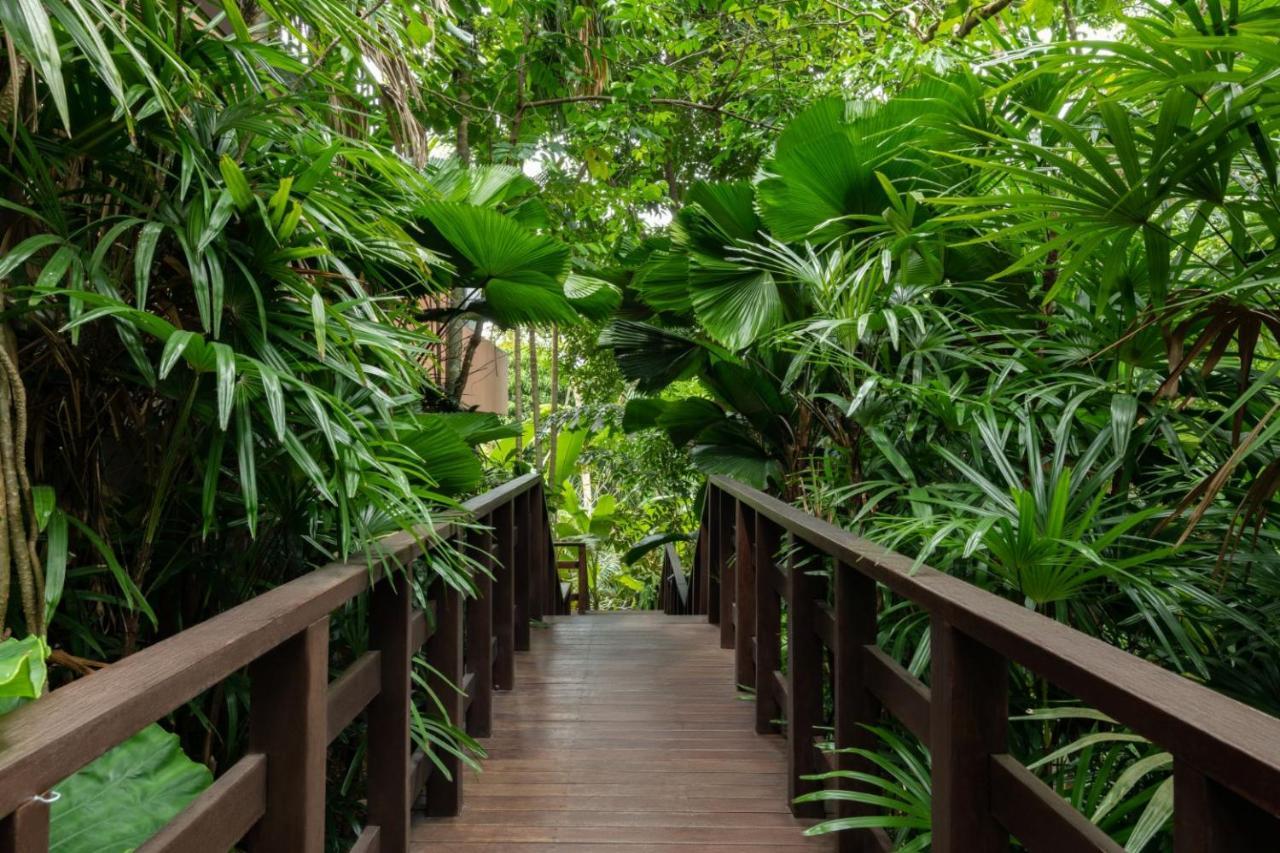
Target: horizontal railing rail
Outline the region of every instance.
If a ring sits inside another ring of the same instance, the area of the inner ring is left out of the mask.
[[[785,719],[791,797],[818,791],[822,783],[807,777],[830,769],[874,771],[853,753],[821,752],[824,682],[830,674],[835,748],[875,748],[867,728],[886,710],[929,746],[932,756],[932,849],[941,853],[982,853],[1006,849],[1011,835],[1030,851],[1120,851],[1120,847],[1007,752],[1008,665],[1015,662],[1103,712],[1172,754],[1174,765],[1174,840],[1177,853],[1275,849],[1280,823],[1280,720],[964,581],[929,568],[731,479],[711,478],[700,536],[698,573],[709,586],[710,621],[720,621],[722,645],[735,649],[737,681],[756,690],[758,732],[775,732]],[[927,612],[931,620],[932,673],[926,686],[876,646],[877,583]],[[889,839],[879,831],[841,833],[841,850],[889,849]],[[830,576],[800,569],[812,556],[834,560]],[[845,800],[836,805],[840,816],[866,815],[870,807]],[[792,803],[796,815],[822,817],[820,802]],[[786,607],[786,667],[782,666],[782,607]]]
[[[368,825],[352,850],[402,853],[408,849],[410,805],[424,789],[428,815],[455,815],[462,804],[461,759],[442,749],[435,757],[449,773],[434,772],[437,764],[420,751],[410,751],[411,659],[420,653],[430,665],[429,685],[448,713],[448,722],[479,738],[490,735],[492,690],[514,688],[514,651],[529,649],[529,619],[538,619],[550,601],[550,536],[541,476],[529,473],[468,501],[428,529],[389,536],[376,543],[372,559],[331,564],[285,584],[79,680],[58,689],[0,719],[0,853],[46,851],[50,840],[46,792],[94,759],[246,666],[250,682],[249,751],[139,850],[148,853],[227,850],[245,840],[253,850],[319,853],[324,849],[324,787],[326,748],[361,712],[367,714]],[[383,565],[406,567],[432,549],[461,547],[481,568],[473,574],[474,597],[441,582],[431,584],[427,611],[416,610],[405,573],[384,573]],[[369,593],[369,649],[333,680],[329,681],[329,614],[365,591]]]

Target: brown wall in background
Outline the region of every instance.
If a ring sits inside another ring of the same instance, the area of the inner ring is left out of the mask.
[[[461,403],[464,408],[474,408],[484,412],[491,412],[507,416],[509,403],[508,384],[508,354],[487,338],[483,338],[476,351],[462,396]],[[463,347],[464,353],[474,331],[470,328],[465,328],[463,336]]]

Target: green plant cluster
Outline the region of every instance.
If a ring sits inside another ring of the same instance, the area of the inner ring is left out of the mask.
[[[916,67],[890,97],[821,100],[788,123],[751,179],[691,186],[667,234],[648,238],[623,259],[630,273],[622,311],[600,338],[643,394],[625,408],[628,429],[661,429],[706,473],[724,474],[776,491],[814,513],[1269,712],[1280,713],[1279,533],[1272,516],[1280,482],[1277,282],[1277,53],[1280,19],[1271,3],[1148,4],[1117,20],[1106,36],[1057,41],[990,27],[980,61],[944,68]],[[1169,757],[1026,671],[1016,671],[1011,708],[1037,710],[1012,725],[1018,755],[1130,851],[1163,844],[1173,804]],[[919,751],[899,734],[883,738],[894,767],[863,800],[886,808],[882,816],[823,827],[881,825],[911,850],[925,845]],[[928,675],[928,619],[884,590],[880,642],[916,674]],[[671,383],[693,379],[697,393],[672,394]]]

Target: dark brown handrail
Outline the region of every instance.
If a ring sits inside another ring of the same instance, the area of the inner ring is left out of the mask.
[[[864,725],[874,723],[882,706],[928,744],[933,758],[933,851],[980,852],[1004,849],[1011,833],[1029,850],[1120,850],[1112,841],[1007,753],[1007,664],[1016,661],[1174,754],[1175,848],[1178,852],[1270,849],[1280,828],[1280,720],[1014,603],[883,548],[750,487],[720,476],[710,480],[698,570],[708,583],[727,646],[736,648],[738,682],[756,688],[758,731],[774,731],[777,719],[786,718],[792,795],[808,793],[821,784],[803,777],[832,767],[865,770],[851,754],[839,754],[834,760],[816,750],[826,647],[833,659],[836,747],[870,746]],[[928,612],[932,621],[931,685],[924,685],[875,647],[876,582]],[[821,576],[793,569],[809,553],[834,559],[833,588]],[[842,849],[865,851],[868,837],[884,846],[884,834],[842,833]],[[780,603],[789,611],[786,675],[779,659]],[[775,557],[788,537],[792,556],[787,566],[778,566]],[[797,814],[822,816],[815,804],[792,805]],[[866,814],[865,807],[842,802],[842,815]]]
[[[247,665],[251,682],[250,751],[143,848],[147,852],[228,849],[247,834],[254,848],[320,853],[324,843],[324,750],[345,725],[367,708],[370,825],[354,849],[407,851],[410,804],[425,786],[428,815],[456,814],[461,805],[462,777],[456,756],[442,755],[452,778],[436,772],[423,752],[410,753],[410,660],[420,649],[432,667],[435,692],[449,711],[449,722],[486,737],[491,726],[491,690],[514,688],[514,650],[528,648],[528,618],[538,618],[547,602],[550,536],[541,476],[528,473],[473,499],[428,529],[386,537],[377,543],[374,559],[331,564],[281,586],[49,694],[0,720],[0,851],[44,851],[48,844],[48,810],[36,797],[117,744]],[[432,586],[431,614],[414,610],[403,574],[384,579],[383,564],[406,566],[427,551],[466,537],[469,555],[488,570],[475,573],[477,595],[472,599],[442,582]],[[328,615],[364,591],[370,591],[370,650],[331,683],[327,674]]]

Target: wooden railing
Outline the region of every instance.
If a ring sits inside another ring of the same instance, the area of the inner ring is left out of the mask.
[[[561,612],[568,615],[571,603],[577,602],[577,613],[584,613],[591,610],[591,606],[587,559],[587,544],[579,541],[555,541],[554,548],[556,555],[555,564],[557,572],[557,582],[560,586],[559,591],[562,608]],[[564,582],[559,575],[559,570],[575,569],[575,582]],[[559,550],[572,549],[574,553],[573,559],[559,560]]]
[[[1170,752],[1174,763],[1174,849],[1179,853],[1280,850],[1280,720],[1265,714],[1032,611],[928,567],[912,570],[912,561],[733,480],[715,477],[710,483],[703,519],[699,571],[708,586],[709,618],[720,623],[722,646],[735,649],[737,682],[756,689],[756,731],[770,734],[785,719],[790,794],[793,798],[816,790],[822,783],[804,778],[833,768],[874,774],[874,766],[852,754],[823,752],[815,746],[820,727],[831,723],[837,748],[876,748],[869,726],[887,711],[928,746],[932,755],[932,849],[937,853],[984,853],[1007,850],[1011,835],[1028,851],[1118,851],[1122,848],[1007,752],[1008,664],[1019,664]],[[930,615],[931,675],[926,686],[877,647],[877,583]],[[889,837],[877,831],[840,832],[841,851],[890,850]],[[837,805],[840,816],[866,815],[871,808],[844,800]],[[792,803],[796,815],[822,817],[821,803]],[[835,719],[823,720],[824,683],[829,678]],[[786,667],[781,660],[782,606],[786,608]],[[789,554],[786,565],[778,565],[778,553]]]
[[[430,684],[453,724],[480,738],[489,735],[492,724],[492,691],[514,689],[514,652],[530,648],[529,621],[554,610],[553,595],[558,593],[542,481],[530,473],[463,504],[464,511],[417,536],[397,534],[377,543],[381,558],[407,568],[427,548],[460,548],[485,570],[474,573],[474,598],[438,581],[430,586],[427,611],[416,610],[404,571],[384,572],[364,559],[326,566],[44,696],[0,720],[0,853],[46,851],[49,843],[49,814],[43,795],[82,766],[246,666],[250,678],[249,744],[247,753],[139,850],[143,853],[222,853],[242,843],[254,852],[321,853],[324,848],[325,761],[328,744],[362,712],[367,715],[367,825],[352,849],[363,853],[408,851],[410,806],[424,790],[427,815],[456,815],[463,799],[460,759],[441,749],[435,757],[450,773],[442,773],[410,740],[411,665],[419,652],[431,667]],[[329,614],[358,596],[368,593],[369,648],[335,679],[329,681]]]

